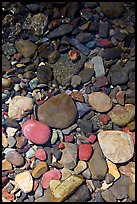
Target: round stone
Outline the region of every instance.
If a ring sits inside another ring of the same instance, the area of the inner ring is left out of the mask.
[[[90,94],[89,97],[89,103],[96,111],[101,112],[105,112],[109,111],[112,107],[112,102],[109,96],[108,96],[102,92],[94,92]]]
[[[23,157],[16,151],[14,150],[10,150],[12,151],[8,151],[5,158],[6,158],[6,160],[15,166],[19,166],[17,167],[23,166],[25,162]]]
[[[121,163],[126,162],[133,157],[134,149],[134,145],[133,141],[130,136],[126,133],[122,131],[109,130],[107,131],[101,131],[98,135],[98,140],[101,148],[104,154],[108,159],[114,163]]]
[[[46,125],[46,124],[39,121],[33,120],[29,120],[25,122],[26,123],[21,124],[22,130],[23,133],[26,138],[32,142],[36,144],[45,144],[49,140],[51,135],[51,131],[48,125]]]
[[[47,156],[46,157],[46,153],[44,149],[41,148],[36,151],[34,156],[38,159],[41,160],[46,160]]]
[[[89,144],[80,144],[78,149],[79,155],[79,159],[85,161],[89,160],[90,156],[91,158],[92,152],[92,146]]]
[[[52,127],[57,128],[63,129],[68,127],[74,123],[77,113],[77,110],[75,105],[73,101],[70,96],[69,97],[66,93],[62,93],[52,97],[39,106],[38,111],[38,116],[39,120],[47,124]]]

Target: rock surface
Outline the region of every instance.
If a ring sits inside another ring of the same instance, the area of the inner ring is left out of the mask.
[[[133,157],[134,150],[134,146],[133,141],[130,136],[126,133],[122,131],[109,130],[107,131],[101,131],[98,135],[98,140],[101,148],[104,154],[108,159],[114,163],[121,163],[126,162]]]
[[[76,117],[77,113],[76,107],[74,103],[71,98],[71,97],[64,93],[62,93],[57,95],[53,97],[52,97],[43,104],[38,108],[38,116],[39,120],[47,124],[52,127],[57,128],[63,129],[68,127],[73,124],[74,121]]]

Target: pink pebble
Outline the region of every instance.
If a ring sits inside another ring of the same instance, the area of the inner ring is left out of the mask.
[[[96,139],[96,135],[93,134],[89,136],[88,141],[89,142],[93,144],[94,143]]]
[[[42,181],[41,179],[42,182],[41,183],[43,188],[45,189],[49,187],[49,184],[51,180],[59,180],[61,178],[61,174],[59,170],[57,169],[51,169],[53,170],[48,171],[42,175]]]
[[[62,143],[61,142],[58,146],[59,149],[64,149],[65,147],[66,146]]]
[[[108,39],[103,39],[99,41],[98,46],[103,47],[111,47],[112,45],[111,41]]]
[[[29,120],[27,121],[21,125],[22,129],[22,131],[25,137],[29,140],[35,144],[44,144],[49,140],[51,135],[51,131],[49,127],[49,126],[42,122],[34,120]]]
[[[47,157],[46,153],[44,149],[41,148],[36,151],[34,156],[38,159],[42,161],[47,159]]]
[[[89,160],[90,156],[91,158],[92,152],[92,146],[89,144],[80,144],[78,149],[79,159],[85,161]]]
[[[73,142],[74,140],[74,135],[72,134],[68,135],[67,136],[65,135],[64,137],[64,141],[67,142]]]

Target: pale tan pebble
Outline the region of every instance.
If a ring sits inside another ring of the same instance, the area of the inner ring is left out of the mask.
[[[7,136],[8,137],[13,137],[18,130],[17,128],[9,127],[8,126],[6,130]]]
[[[95,187],[92,181],[93,180],[87,179],[86,178],[86,183],[91,193],[95,191]]]
[[[3,161],[2,159],[2,171],[7,170],[11,170],[12,168],[12,164],[7,161],[5,158]]]
[[[65,180],[73,174],[74,174],[74,171],[68,169],[64,167],[65,168],[61,169],[61,175],[62,173],[61,181]]]
[[[110,184],[107,184],[105,180],[102,182],[101,190],[103,190],[107,189],[114,184],[113,183],[112,181]]]
[[[120,178],[120,174],[118,169],[116,165],[112,162],[110,160],[106,159],[108,167],[108,173],[109,173],[114,176],[115,180],[113,181],[115,181]]]
[[[74,172],[77,174],[82,173],[87,167],[87,163],[84,161],[78,161],[78,163],[76,167],[74,168]]]
[[[2,134],[2,145],[5,149],[8,145],[8,143],[6,135],[3,133]]]

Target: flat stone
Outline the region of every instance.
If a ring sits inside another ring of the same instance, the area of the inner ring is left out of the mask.
[[[34,53],[37,47],[34,43],[28,40],[21,40],[23,39],[20,40],[15,42],[15,46],[18,51],[19,52],[26,58],[27,58],[31,57]]]
[[[45,150],[43,148],[39,148],[35,153],[35,155],[34,156],[40,160],[43,161],[41,160],[46,160],[46,156],[47,158]]]
[[[112,107],[112,102],[109,96],[108,96],[102,92],[94,92],[90,94],[89,97],[89,102],[90,104],[96,111],[101,112],[105,112],[109,111]]]
[[[62,36],[63,36],[69,33],[73,30],[73,26],[69,24],[63,24],[61,25],[53,30],[54,31],[51,31],[47,37],[50,39],[55,38]]]
[[[62,93],[52,97],[39,106],[38,111],[38,116],[39,120],[45,123],[54,128],[58,128],[63,129],[68,127],[73,124],[77,114],[77,110],[75,105],[73,101],[70,96],[69,97],[66,93]]]
[[[105,201],[106,202],[117,202],[116,199],[112,193],[109,189],[105,189],[107,190],[104,190],[101,194],[103,198]]]
[[[61,54],[60,58],[53,64],[51,65],[53,69],[53,74],[55,79],[56,79],[58,83],[62,85],[66,85],[68,82],[69,84],[73,76],[78,74],[87,58],[88,57],[84,56],[81,52],[80,54],[79,52],[80,56],[77,60],[78,61],[74,62],[72,60],[68,58],[68,54]]]
[[[113,18],[117,18],[117,17],[121,16],[124,11],[124,6],[123,2],[101,2],[100,4],[100,8],[103,13],[108,16]]]
[[[21,173],[20,173],[15,176],[15,180],[16,186],[18,186],[24,193],[28,193],[32,191],[33,187],[33,179],[29,171],[25,171]]]
[[[7,161],[14,165],[15,166],[16,166],[20,167],[24,165],[25,161],[23,157],[16,151],[14,150],[12,150],[6,153],[6,157],[5,157]]]
[[[111,119],[113,123],[119,126],[124,126],[131,122],[134,119],[135,115],[135,106],[131,104],[125,104],[125,106],[117,105],[108,113],[108,115]]]
[[[47,173],[48,167],[46,162],[41,162],[37,164],[35,168],[34,168],[32,172],[32,176],[35,178],[40,178],[38,177],[42,176],[46,171]]]
[[[100,133],[98,135],[98,140],[101,148],[104,154],[108,159],[114,163],[121,163],[126,162],[133,157],[134,150],[134,146],[133,141],[130,136],[126,133],[122,131],[108,130],[106,131],[100,131]]]
[[[63,143],[65,146],[65,148],[61,150],[62,152],[62,156],[60,160],[59,159],[59,163],[63,165],[64,167],[68,169],[72,169],[76,166],[77,160],[77,148],[76,144],[69,143],[67,142],[63,142]]]
[[[76,102],[77,109],[79,117],[81,117],[85,115],[91,111],[91,109],[86,103]]]
[[[62,131],[62,133],[68,135],[74,130],[77,128],[77,124],[75,124],[69,127],[70,128],[64,129]]]
[[[83,172],[87,167],[87,163],[84,161],[78,161],[78,163],[76,167],[74,168],[74,172],[77,174],[79,174]]]
[[[127,197],[128,193],[129,186],[131,183],[131,182],[130,178],[122,174],[121,175],[120,179],[119,179],[115,182],[114,183],[109,189],[112,193],[116,199],[122,199],[126,197]]]
[[[8,159],[4,159],[3,161],[2,159],[2,171],[7,170],[11,170],[12,168],[12,164],[11,163],[6,160]]]
[[[116,165],[107,159],[108,171],[108,173],[112,175],[112,177],[113,175],[115,179],[113,180],[115,181],[120,178],[120,174]]]
[[[93,63],[95,74],[96,77],[100,77],[105,75],[105,69],[103,63],[102,57],[100,56],[96,56],[92,58],[91,61]]]
[[[33,100],[31,98],[24,96],[16,96],[13,98],[12,99],[9,104],[9,108],[8,113],[9,117],[11,117],[13,119],[19,120],[21,119],[28,113],[32,110],[33,106]]]
[[[100,88],[106,86],[108,84],[109,80],[106,76],[102,76],[100,77],[96,77],[96,80],[94,84],[92,85],[96,88]]]
[[[52,197],[50,188],[46,188],[48,189],[44,190],[44,195],[36,199],[34,202],[54,202]]]
[[[78,101],[82,103],[84,102],[84,98],[82,92],[80,91],[76,92],[72,92],[71,95],[72,99],[76,101]]]
[[[102,180],[104,179],[108,169],[107,166],[106,159],[105,161],[104,156],[100,147],[97,141],[93,146],[93,150],[94,152],[91,158],[88,163],[89,168],[91,173],[91,177],[96,180]]]
[[[33,158],[35,154],[35,150],[31,147],[26,153],[26,158]]]
[[[50,139],[51,135],[51,131],[49,127],[49,126],[44,123],[40,121],[33,120],[29,120],[25,122],[26,123],[21,124],[22,130],[23,133],[26,138],[32,142],[36,144],[45,144]]]
[[[76,39],[75,38],[71,38],[70,40],[70,44],[73,46],[85,55],[87,56],[88,54],[89,56],[90,50],[89,48],[85,46]]]
[[[77,122],[77,123],[80,128],[82,132],[87,133],[91,133],[93,129],[93,126],[91,122],[85,119],[79,119]]]
[[[106,22],[100,22],[99,25],[99,33],[100,37],[107,38],[109,29],[108,27],[108,23]]]
[[[61,202],[68,198],[71,193],[75,191],[75,189],[77,189],[84,181],[81,177],[74,175],[72,175],[58,185],[56,188],[52,188],[51,191],[53,195],[55,202]]]
[[[134,184],[135,182],[135,162],[132,161],[130,162],[125,165],[120,166],[119,169],[120,173],[121,173],[129,177]]]

